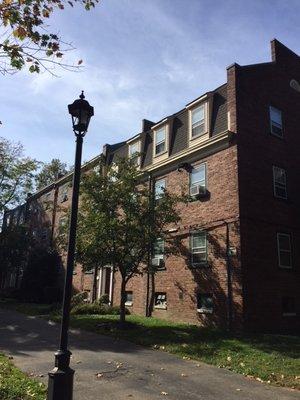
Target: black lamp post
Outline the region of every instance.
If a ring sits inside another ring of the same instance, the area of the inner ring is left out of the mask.
[[[58,351],[55,354],[55,366],[53,370],[49,372],[48,391],[48,400],[72,400],[73,396],[73,381],[74,371],[70,367],[70,359],[71,353],[68,349],[68,335],[70,311],[70,306],[72,291],[72,281],[74,264],[78,205],[82,149],[83,138],[87,132],[89,123],[91,118],[94,114],[94,110],[85,99],[83,91],[79,98],[67,107],[72,118],[73,130],[76,137],[76,145],[75,164],[73,178],[73,187],[68,246],[66,274],[64,290],[62,319],[61,326],[60,343]]]

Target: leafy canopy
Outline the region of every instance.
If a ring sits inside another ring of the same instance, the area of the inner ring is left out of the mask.
[[[180,220],[177,204],[184,199],[180,194],[171,194],[166,191],[159,200],[155,201],[152,189],[149,188],[149,178],[138,170],[131,159],[120,159],[116,164],[107,168],[102,161],[96,169],[83,176],[81,204],[79,213],[78,226],[77,257],[87,269],[96,266],[113,265],[120,273],[126,283],[134,275],[143,273],[146,264],[154,243],[159,238],[165,240],[167,254],[176,251],[175,239],[168,234],[167,228],[176,225]]]
[[[68,173],[67,164],[62,162],[58,159],[52,159],[51,162],[47,163],[43,163],[41,170],[38,172],[35,178],[36,184],[36,189],[38,190],[48,185],[49,185]]]
[[[76,2],[83,5],[86,10],[91,10],[99,0],[74,0],[70,1],[60,0],[2,0],[0,4],[0,21],[2,30],[0,38],[0,71],[2,74],[11,73],[21,69],[26,65],[31,73],[38,73],[42,70],[50,71],[49,64],[53,66],[58,65],[64,68],[74,69],[77,66],[71,66],[62,62],[61,60],[65,52],[74,48],[69,44],[65,44],[57,34],[48,32],[47,27],[47,21],[56,10],[64,10],[66,5],[73,7]],[[81,59],[77,64],[81,64]]]
[[[3,213],[5,208],[9,206],[12,207],[25,201],[27,194],[34,188],[34,173],[38,167],[38,162],[28,157],[24,157],[24,147],[19,143],[14,143],[4,138],[0,137],[0,216]]]

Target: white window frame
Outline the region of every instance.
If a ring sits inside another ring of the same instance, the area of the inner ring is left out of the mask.
[[[207,232],[205,231],[195,231],[190,233],[190,250],[191,262],[192,266],[197,267],[197,266],[206,265],[208,260],[208,249]],[[205,246],[199,247],[193,247],[193,240],[194,236],[199,235],[201,235],[202,233],[205,237]],[[193,259],[193,255],[196,254],[204,254],[205,252],[205,260],[204,260],[200,262],[194,262]],[[195,250],[196,248],[196,252]]]
[[[273,106],[269,106],[269,112],[270,130],[271,134],[277,137],[282,138],[283,138],[284,134],[283,127],[282,115],[282,111],[279,109]],[[272,119],[272,110],[275,112],[279,112],[280,114],[280,125]],[[282,133],[280,134],[277,133],[273,131],[273,125],[279,125],[278,127],[280,128]]]
[[[167,293],[165,292],[155,292],[154,308],[157,309],[165,309],[163,310],[167,309]],[[158,296],[162,296],[160,295],[165,295],[165,300],[164,304],[156,304],[157,298]]]
[[[159,187],[161,188],[162,186],[165,190],[166,188],[166,179],[164,178],[156,180],[155,179],[154,186],[154,194],[155,200],[156,200],[160,199],[163,195],[163,193],[157,193],[156,190],[159,185],[157,185],[161,182],[164,182],[164,184]]]
[[[165,261],[165,243],[164,239],[160,238],[157,238],[153,245],[153,259],[159,258],[157,259]],[[158,241],[161,241],[163,246],[163,250],[162,253],[155,253],[155,249]],[[164,270],[165,268],[165,264],[163,264],[163,265],[157,268],[157,270]]]
[[[287,200],[286,199],[288,198],[287,193],[287,177],[286,170],[280,167],[276,166],[273,165],[273,191],[274,197]],[[276,175],[276,170],[280,170],[280,172],[284,171],[284,175],[285,183],[283,184],[280,182],[276,181],[275,177]],[[283,189],[285,192],[285,196],[281,196],[276,193],[276,188]]]
[[[208,132],[208,103],[207,101],[197,104],[189,109],[189,135],[190,141],[201,137],[207,134]],[[201,108],[202,106],[204,109],[204,128],[203,132],[194,136],[193,135],[193,125],[192,120],[193,114],[197,109]]]
[[[204,167],[204,174],[205,172],[204,180],[204,184],[205,190],[207,187],[207,167],[206,163],[200,163],[202,164],[198,164],[194,166],[193,166],[192,170],[189,175],[189,189],[190,191],[192,187],[195,186],[199,185],[202,186],[201,184],[202,180],[198,181],[192,183],[192,177],[193,171],[199,170],[199,169]]]
[[[212,299],[212,303],[213,303],[213,297],[211,293],[198,293],[197,296],[197,312],[204,314],[212,314],[213,312],[213,304],[212,307],[212,308],[203,307],[199,308],[198,305],[198,296],[203,296],[210,297]]]
[[[139,154],[141,150],[141,144],[140,140],[136,141],[135,141],[128,144],[128,157],[133,159],[137,161],[135,163],[139,168],[140,166],[140,155],[136,156],[134,155],[137,153]],[[130,150],[135,146],[137,146],[137,151],[134,152],[134,153]]]
[[[292,269],[293,268],[292,251],[292,241],[291,234],[279,232],[277,232],[277,246],[278,260],[278,264],[280,268],[288,269]],[[285,252],[290,254],[290,257],[291,263],[288,267],[288,265],[282,265],[281,262],[280,252]],[[284,249],[280,249],[280,236],[284,236],[284,237],[288,238],[289,242],[289,250]]]
[[[168,142],[167,138],[168,134],[167,125],[165,124],[154,129],[154,157],[156,157],[161,156],[161,155],[166,153],[168,148]],[[162,130],[164,130],[165,136],[163,141],[157,142],[157,133]],[[164,150],[158,153],[156,151],[156,146],[162,143],[163,143],[165,144],[164,149]]]

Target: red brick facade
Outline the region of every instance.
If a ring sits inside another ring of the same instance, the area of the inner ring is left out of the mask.
[[[232,65],[227,70],[227,84],[207,94],[209,138],[199,145],[199,150],[184,151],[186,144],[183,134],[183,128],[188,122],[189,111],[179,112],[176,116],[168,117],[170,149],[167,160],[157,167],[151,164],[152,153],[145,150],[144,168],[152,170],[155,180],[165,178],[167,189],[171,192],[179,191],[184,184],[188,191],[189,175],[185,169],[178,170],[179,162],[188,162],[192,167],[205,163],[208,196],[181,206],[181,221],[175,235],[180,235],[182,246],[182,255],[170,256],[165,261],[165,269],[156,273],[153,279],[147,275],[135,277],[127,284],[127,291],[132,292],[132,304],[128,307],[132,313],[145,315],[147,305],[153,292],[166,294],[166,305],[162,308],[153,307],[152,316],[202,325],[241,328],[253,330],[296,332],[300,330],[300,227],[299,164],[300,136],[298,132],[300,124],[300,92],[296,90],[300,82],[300,58],[275,39],[272,43],[272,62],[247,66]],[[33,196],[31,201],[41,202],[45,193],[52,191],[53,209],[44,213],[55,237],[61,216],[60,208],[69,207],[70,194],[66,200],[61,197],[62,186],[69,180],[70,175]],[[190,261],[190,233],[196,230],[206,230],[208,246],[208,264],[200,268],[192,268]],[[98,276],[98,295],[109,292],[112,304],[117,305],[120,299],[120,278],[117,272],[110,281],[110,269]],[[281,268],[279,264],[277,233],[290,234],[292,239],[292,268]],[[288,195],[286,200],[275,198],[273,191],[273,165],[286,170]],[[94,277],[81,271],[81,266],[76,266],[73,282],[75,290],[91,291]],[[270,133],[270,105],[282,112],[283,137],[279,138]],[[199,293],[211,295],[213,303],[212,312],[197,311],[197,297]],[[153,138],[153,123],[148,120],[146,126],[152,130],[141,134],[141,142],[145,149]],[[290,312],[282,312],[283,298],[293,298],[294,304]],[[32,227],[41,223],[31,216]],[[120,151],[128,152],[121,143]],[[104,153],[110,152],[106,145]],[[83,167],[88,169],[92,164]]]

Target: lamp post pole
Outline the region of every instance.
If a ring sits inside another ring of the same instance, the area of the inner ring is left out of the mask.
[[[72,283],[75,254],[76,236],[79,192],[81,169],[81,162],[83,138],[87,130],[90,119],[93,114],[93,109],[84,98],[83,91],[79,100],[76,100],[73,104],[69,105],[69,111],[72,117],[73,128],[76,138],[76,143],[75,164],[73,176],[73,187],[71,211],[71,216],[69,230],[67,261],[63,301],[62,319],[61,324],[60,343],[59,348],[55,354],[55,366],[53,370],[49,372],[48,391],[48,400],[72,400],[73,396],[73,386],[74,370],[70,368],[70,359],[71,353],[68,349],[68,334],[70,315],[70,307],[72,292]]]

